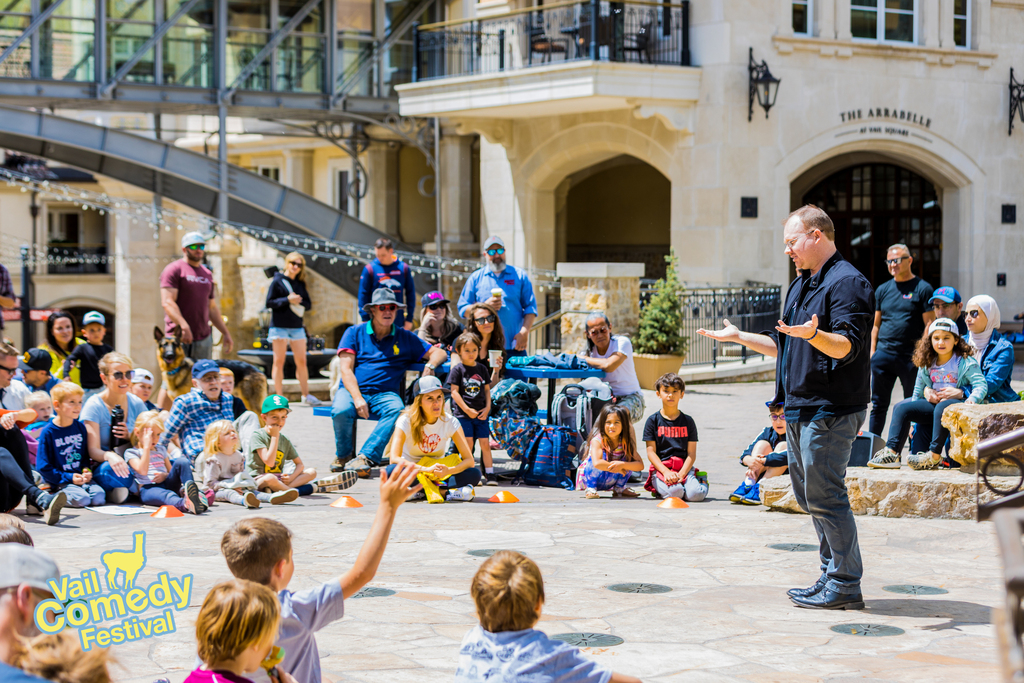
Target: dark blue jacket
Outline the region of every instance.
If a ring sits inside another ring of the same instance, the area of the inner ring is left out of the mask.
[[[1014,351],[1011,343],[1001,335],[998,330],[993,330],[989,341],[980,358],[981,369],[988,384],[988,391],[985,403],[997,403],[1018,401],[1021,397],[1011,388],[1011,378],[1014,361]]]
[[[789,325],[801,325],[811,320],[812,315],[817,315],[819,330],[844,336],[851,342],[851,351],[843,359],[834,359],[814,348],[808,341],[781,334],[773,330],[764,333],[775,340],[778,349],[776,375],[776,396],[773,402],[786,404],[787,418],[791,411],[809,412],[813,409],[824,409],[835,414],[851,414],[865,408],[870,399],[870,338],[875,308],[874,292],[868,280],[837,251],[813,277],[806,273],[792,282],[787,293],[782,319]]]
[[[359,311],[361,319],[365,322],[370,320],[370,315],[363,307],[371,301],[373,291],[378,288],[385,287],[393,292],[399,304],[405,304],[410,307],[416,305],[415,292],[415,286],[411,268],[398,258],[390,266],[383,266],[378,259],[374,259],[363,269],[360,279],[358,298]],[[399,307],[395,321],[397,327],[402,327],[406,319],[406,312],[412,320],[410,310]]]
[[[776,462],[777,458],[771,458],[771,456],[779,456],[773,452],[777,445],[786,440],[786,435],[777,433],[773,427],[766,427],[762,431],[747,447],[740,456],[740,462],[742,466],[744,458],[752,454],[754,448],[759,441],[767,441],[772,449],[773,453],[769,454],[769,459],[772,463],[767,466],[781,466],[787,464],[785,454],[781,454],[782,456],[781,461]]]

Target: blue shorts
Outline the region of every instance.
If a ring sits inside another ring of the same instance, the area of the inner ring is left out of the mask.
[[[268,333],[268,341],[273,341],[278,339],[291,340],[306,340],[306,334],[304,328],[292,328],[270,327]]]
[[[464,434],[467,439],[488,439],[490,435],[489,423],[487,419],[472,419],[464,417],[459,417],[458,420],[463,430]]]

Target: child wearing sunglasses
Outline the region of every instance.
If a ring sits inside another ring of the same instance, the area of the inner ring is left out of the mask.
[[[760,505],[759,480],[782,475],[788,473],[788,457],[786,441],[785,405],[768,401],[767,405],[772,426],[764,428],[761,432],[748,446],[740,457],[740,463],[747,468],[743,481],[730,496],[730,502],[749,505]]]

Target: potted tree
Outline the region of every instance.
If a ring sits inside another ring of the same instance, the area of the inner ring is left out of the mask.
[[[666,276],[656,282],[653,295],[640,315],[637,338],[634,344],[634,364],[641,387],[653,390],[656,379],[667,372],[677,372],[684,359],[688,348],[689,338],[682,334],[683,313],[681,307],[681,298],[686,290],[677,277],[674,249],[666,258],[667,266]]]

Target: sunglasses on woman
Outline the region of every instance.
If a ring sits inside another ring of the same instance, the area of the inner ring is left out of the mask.
[[[287,263],[288,265],[292,265],[300,268],[303,267],[304,263],[297,261],[288,261]]]
[[[494,314],[490,314],[485,317],[478,317],[474,318],[474,322],[479,325],[480,324],[490,324],[495,322],[496,318]]]
[[[129,371],[125,372],[119,371],[115,371],[108,376],[112,377],[116,381],[121,381],[125,379],[132,379],[135,371]]]
[[[426,306],[427,309],[433,311],[441,310],[446,308],[448,304],[442,303],[436,303],[438,304],[433,304]]]
[[[980,314],[980,310],[971,310],[965,312],[965,317],[968,318],[973,319],[977,318]]]

